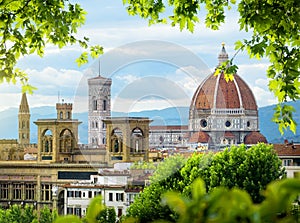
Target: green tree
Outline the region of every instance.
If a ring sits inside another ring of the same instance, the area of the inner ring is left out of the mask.
[[[156,169],[152,176],[150,178],[151,183],[159,182],[160,181],[164,180],[170,176],[171,176],[176,172],[182,168],[185,164],[187,160],[188,159],[179,154],[177,154],[175,155],[170,157],[166,159],[158,164]]]
[[[116,221],[116,213],[114,208],[112,208],[106,207],[105,209],[100,212],[96,218],[97,219],[97,223],[115,223]]]
[[[147,187],[144,190],[128,209],[128,216],[137,218],[142,222],[150,222],[154,220],[163,219],[174,221],[177,219],[177,215],[168,208],[164,207],[160,202],[162,195],[168,191],[177,191],[187,198],[191,198],[192,188],[191,186],[196,179],[201,178],[206,186],[206,192],[213,192],[216,187],[222,186],[226,188],[238,188],[246,190],[249,194],[253,202],[257,203],[263,200],[261,193],[266,187],[268,183],[280,178],[284,175],[284,171],[281,167],[281,162],[270,145],[258,144],[248,149],[243,145],[236,147],[232,147],[216,154],[212,153],[204,154],[195,154],[185,162],[183,166],[174,171],[168,176],[159,181],[155,181]],[[159,166],[155,173],[164,175],[163,171],[159,171]]]
[[[88,46],[88,38],[78,39],[75,34],[77,33],[79,27],[84,24],[86,12],[81,8],[79,4],[73,3],[67,0],[54,0],[50,1],[32,0],[5,0],[0,2],[0,83],[4,81],[15,83],[19,80],[23,86],[23,91],[27,91],[31,92],[34,88],[28,84],[28,76],[22,71],[15,67],[18,59],[29,54],[36,54],[43,57],[46,44],[52,44],[60,48],[74,44],[78,44],[84,49],[90,49],[90,55],[94,58],[101,54],[103,50],[101,46]],[[77,60],[78,65],[86,62],[88,58],[88,52],[85,50]]]
[[[44,206],[40,211],[39,218],[39,223],[49,223],[54,222],[58,215],[57,211],[55,210],[51,211],[48,206]]]
[[[272,145],[261,144],[257,144],[248,149],[243,145],[238,147],[234,146],[229,149],[227,149],[221,153],[217,153],[212,161],[209,171],[210,174],[209,179],[209,192],[218,186],[223,186],[230,188],[238,187],[247,191],[255,203],[259,203],[263,200],[263,196],[261,195],[261,191],[265,190],[267,185],[271,182],[284,176],[285,169],[282,169],[282,163],[275,152]]]
[[[219,28],[221,24],[225,22],[225,17],[226,11],[233,8],[239,12],[239,17],[238,22],[241,30],[251,33],[251,38],[236,41],[236,51],[246,50],[251,58],[254,57],[259,58],[263,57],[268,58],[271,64],[268,69],[266,74],[269,79],[269,89],[277,98],[279,104],[274,115],[274,121],[279,124],[279,129],[282,134],[284,129],[289,128],[295,132],[296,130],[296,124],[293,119],[293,112],[296,112],[292,107],[282,104],[288,100],[296,100],[300,98],[300,41],[299,37],[300,23],[300,1],[296,0],[275,1],[265,0],[243,0],[236,2],[236,0],[199,0],[195,1],[183,0],[170,0],[166,1],[160,0],[155,1],[151,0],[123,0],[123,3],[127,6],[127,10],[130,15],[138,15],[145,19],[149,19],[149,24],[162,23],[171,23],[172,27],[178,25],[181,30],[186,29],[193,32],[196,24],[200,22],[199,17],[200,12],[204,7],[206,11],[205,25],[209,28],[215,30]],[[232,79],[232,75],[236,72],[237,66],[233,64],[234,57],[223,64],[215,73],[225,72],[228,79]],[[171,15],[165,12],[167,7],[171,10]]]
[[[168,158],[158,164],[157,168],[154,173],[150,180],[151,182],[150,186],[146,187],[143,192],[139,194],[139,195],[131,205],[127,211],[127,217],[139,218],[140,222],[150,222],[157,219],[162,219],[162,218],[170,220],[175,219],[172,211],[168,208],[163,208],[160,202],[162,194],[163,194],[169,190],[178,190],[180,185],[179,182],[181,178],[179,174],[179,171],[186,162],[186,158],[180,155],[176,155]]]

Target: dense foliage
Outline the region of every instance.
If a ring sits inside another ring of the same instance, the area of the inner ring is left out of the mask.
[[[33,205],[26,205],[23,207],[19,205],[13,205],[8,208],[8,209],[4,210],[0,209],[0,222],[3,223],[16,223],[14,222],[21,223],[50,223],[54,221],[57,217],[57,213],[56,211],[52,212],[50,210],[47,206],[40,210],[39,215]]]
[[[86,12],[81,8],[79,4],[74,4],[67,0],[53,0],[49,1],[33,0],[5,0],[0,2],[0,83],[4,81],[15,83],[19,80],[23,86],[23,91],[27,91],[31,92],[34,88],[28,84],[28,76],[23,72],[15,67],[18,59],[29,54],[37,54],[43,57],[46,44],[51,44],[61,48],[71,44],[79,44],[83,49],[88,49],[88,38],[78,39],[75,34],[77,33],[79,27],[84,24]],[[90,55],[94,58],[101,54],[103,49],[99,46],[90,46]],[[77,59],[77,63],[81,64],[86,62],[88,57],[88,52],[83,52],[81,56]]]
[[[229,189],[221,186],[216,188],[211,193],[206,193],[204,181],[197,179],[192,185],[192,196],[188,198],[179,193],[173,192],[168,192],[163,195],[163,202],[173,209],[180,216],[176,222],[181,223],[236,223],[246,222],[249,223],[269,223],[284,222],[295,223],[300,221],[298,210],[294,208],[298,205],[293,207],[293,203],[300,192],[300,179],[287,179],[273,182],[269,184],[264,192],[265,200],[259,204],[253,204],[250,196],[246,191],[235,188]]]
[[[281,162],[271,145],[259,144],[248,149],[243,145],[236,147],[232,147],[216,154],[211,153],[205,154],[195,154],[185,162],[183,166],[176,169],[169,175],[159,181],[152,182],[140,195],[128,209],[128,216],[138,218],[142,222],[150,222],[159,219],[164,219],[173,221],[177,219],[177,215],[168,208],[161,205],[161,196],[168,191],[177,191],[187,198],[191,196],[192,192],[191,186],[196,179],[201,178],[205,183],[207,192],[212,192],[216,187],[221,186],[228,188],[238,188],[246,190],[254,203],[260,203],[263,199],[261,193],[266,187],[268,183],[284,176],[284,171],[281,166]],[[164,175],[162,170],[154,174],[160,174]],[[175,162],[167,162],[173,165],[173,167]],[[178,159],[178,163],[182,162]]]
[[[193,33],[196,24],[200,21],[199,16],[205,7],[206,13],[205,23],[208,28],[215,30],[219,28],[221,24],[225,22],[226,10],[234,9],[238,11],[239,15],[238,22],[241,30],[251,33],[251,38],[236,41],[236,51],[246,50],[251,58],[254,57],[259,58],[264,57],[269,59],[270,65],[266,74],[269,79],[269,89],[277,97],[279,104],[276,110],[273,120],[279,124],[279,130],[283,133],[284,129],[289,128],[295,132],[296,130],[296,124],[293,119],[294,108],[280,103],[282,103],[288,100],[296,100],[300,98],[300,39],[299,35],[300,27],[300,0],[287,0],[283,1],[275,0],[243,0],[239,1],[233,0],[197,0],[193,1],[185,0],[170,0],[166,1],[160,0],[155,1],[151,0],[123,0],[130,15],[138,15],[149,20],[149,24],[170,22],[172,26],[179,25],[180,30],[187,29]],[[233,58],[222,65],[216,72],[224,71],[227,78],[232,80],[232,75],[236,72],[237,66],[233,64]],[[166,13],[166,7],[172,10],[171,14]]]
[[[116,221],[116,213],[114,208],[111,208],[107,207],[105,208],[99,213],[97,217],[96,216],[97,223],[115,223]]]

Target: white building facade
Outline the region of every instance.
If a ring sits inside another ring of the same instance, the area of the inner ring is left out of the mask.
[[[115,171],[103,170],[97,175],[91,175],[90,180],[82,181],[77,183],[69,184],[64,186],[64,214],[73,214],[83,218],[86,215],[87,209],[91,200],[96,196],[101,195],[104,203],[106,207],[114,208],[116,213],[117,217],[119,217],[125,214],[127,209],[132,202],[134,198],[140,191],[128,190],[128,180],[130,176],[128,171]]]

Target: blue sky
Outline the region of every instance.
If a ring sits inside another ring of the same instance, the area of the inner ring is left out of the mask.
[[[103,45],[105,54],[100,57],[100,71],[101,75],[112,78],[113,82],[112,89],[112,104],[113,110],[126,112],[153,109],[159,109],[172,106],[189,106],[192,95],[202,80],[213,71],[218,62],[217,57],[221,49],[221,43],[225,42],[227,51],[230,56],[234,55],[234,41],[250,37],[249,33],[240,32],[237,22],[238,17],[233,10],[227,13],[226,23],[217,31],[208,30],[203,23],[204,20],[200,14],[201,23],[196,26],[193,34],[186,31],[180,32],[178,27],[172,27],[168,25],[153,25],[149,27],[147,21],[137,17],[129,16],[121,0],[115,1],[108,0],[94,1],[83,1],[78,1],[87,12],[86,24],[79,29],[78,36],[89,36],[91,44]],[[86,82],[87,78],[99,75],[99,61],[92,61],[88,64],[81,67],[76,66],[75,59],[80,55],[81,49],[77,46],[71,46],[61,49],[48,45],[43,58],[33,55],[22,58],[17,65],[29,74],[31,84],[38,88],[33,95],[27,96],[31,107],[47,105],[54,105],[58,100],[58,96],[68,102],[74,102],[75,111],[83,111],[87,109],[87,89]],[[249,59],[247,53],[239,53],[235,61],[239,68],[238,73],[248,84],[253,91],[259,106],[264,106],[276,103],[267,86],[268,81],[265,74],[268,64],[266,60]],[[21,98],[19,85],[2,84],[0,90],[1,97],[0,106],[0,111],[10,107],[17,107]]]

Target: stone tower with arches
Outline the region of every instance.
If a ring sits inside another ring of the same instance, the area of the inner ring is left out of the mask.
[[[56,103],[57,119],[39,119],[34,122],[38,127],[38,162],[48,161],[49,162],[67,162],[72,161],[74,150],[78,145],[78,126],[81,122],[76,119],[72,119],[72,103]]]
[[[88,142],[89,146],[95,148],[106,143],[106,127],[103,121],[106,118],[111,116],[111,87],[112,81],[110,78],[106,78],[99,75],[99,76],[92,78],[88,79],[88,90],[89,94],[88,107]]]
[[[19,140],[19,144],[22,146],[28,146],[30,143],[30,112],[28,103],[26,93],[23,93],[22,96],[21,102],[19,106],[18,119],[18,126]]]
[[[107,127],[106,131],[107,137],[106,151],[107,159],[108,163],[127,162],[149,161],[149,125],[152,120],[148,118],[144,117],[111,117],[103,120]]]

